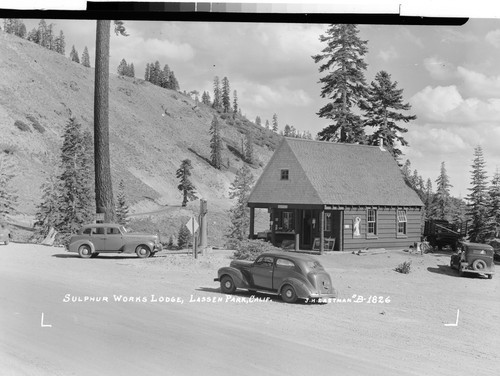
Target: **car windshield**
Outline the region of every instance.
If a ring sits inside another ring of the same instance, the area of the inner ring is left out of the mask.
[[[126,228],[124,226],[120,226],[119,228],[123,235],[124,234],[128,232]]]

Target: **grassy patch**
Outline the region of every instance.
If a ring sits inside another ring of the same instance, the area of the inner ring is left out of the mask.
[[[410,273],[411,267],[411,261],[405,261],[397,266],[394,270],[398,272],[403,274],[407,274]]]
[[[16,120],[14,124],[18,129],[24,132],[32,132],[29,126],[25,123],[21,121],[17,120]]]
[[[27,115],[26,117],[32,124],[33,128],[39,132],[39,133],[43,133],[46,131],[45,129],[34,116],[30,115]]]

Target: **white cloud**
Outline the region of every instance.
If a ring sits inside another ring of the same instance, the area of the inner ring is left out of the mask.
[[[456,86],[455,85],[444,87],[439,86],[434,88],[428,86],[413,96],[410,101],[418,118],[427,121],[442,123],[458,123],[463,124],[468,123],[472,127],[478,123],[491,122],[500,123],[500,98],[490,98],[485,100],[481,100],[473,97],[464,99]]]
[[[141,37],[137,37],[129,36],[129,37],[117,40],[115,54],[121,55],[120,59],[130,54],[130,51],[134,51],[135,60],[139,63],[153,62],[159,60],[161,64],[172,62],[186,62],[192,60],[195,55],[195,51],[189,44],[157,39],[156,38],[144,39]]]
[[[495,30],[488,32],[485,38],[487,42],[497,48],[500,48],[500,30],[496,29],[498,30]]]
[[[424,59],[424,66],[430,74],[432,78],[440,80],[444,80],[452,78],[455,74],[455,68],[452,64],[445,61],[439,58],[435,57],[432,57]]]
[[[435,88],[428,86],[413,96],[410,100],[412,107],[418,118],[428,119],[427,120],[440,122],[446,120],[449,113],[457,108],[463,101],[463,99],[456,86],[443,87],[439,86]]]
[[[380,50],[378,54],[378,57],[385,62],[387,62],[395,60],[400,56],[399,54],[394,47],[395,46],[392,46],[388,49],[384,50]]]
[[[483,97],[500,97],[500,76],[486,76],[485,74],[473,71],[459,66],[457,69],[457,73],[458,77],[462,79],[466,90],[472,95]]]
[[[245,98],[246,105],[258,108],[272,108],[278,106],[290,105],[292,106],[305,107],[312,103],[312,99],[308,94],[308,93],[301,89],[291,89],[285,86],[273,87],[247,82],[239,85],[243,87],[242,91],[241,98]]]

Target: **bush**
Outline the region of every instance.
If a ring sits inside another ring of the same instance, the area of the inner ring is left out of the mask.
[[[411,266],[411,261],[405,261],[397,266],[394,270],[400,273],[407,274],[410,272]]]
[[[189,242],[191,237],[191,234],[187,227],[183,224],[181,224],[178,234],[177,245],[179,249],[182,249],[189,246]]]
[[[18,149],[17,146],[8,144],[0,144],[0,152],[2,152],[9,155],[13,155],[17,150]]]
[[[23,122],[18,120],[17,119],[14,124],[17,128],[24,132],[31,132],[31,130],[29,126]]]
[[[263,240],[255,239],[251,240],[249,239],[238,242],[236,246],[236,250],[232,257],[233,259],[254,261],[259,255],[265,252],[274,251],[281,251],[281,249],[273,246],[272,244]]]
[[[45,131],[45,129],[34,116],[30,115],[28,115],[27,118],[32,124],[34,129],[38,131],[40,133],[44,133]]]

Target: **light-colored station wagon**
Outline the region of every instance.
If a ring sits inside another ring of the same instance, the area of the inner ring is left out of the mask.
[[[70,238],[68,249],[67,247],[68,252],[76,252],[83,258],[97,257],[101,253],[121,253],[130,254],[135,253],[138,257],[143,258],[152,257],[157,252],[162,250],[162,246],[160,242],[159,235],[155,235],[139,233],[132,233],[127,231],[124,226],[117,224],[90,224],[82,226],[78,233]]]

